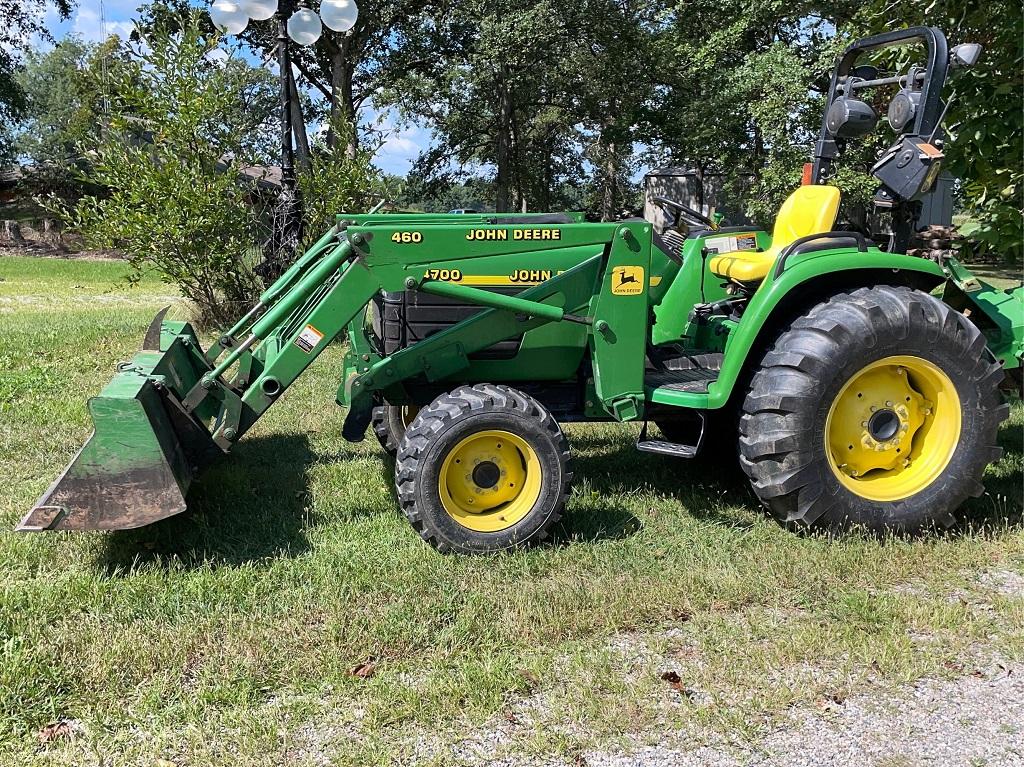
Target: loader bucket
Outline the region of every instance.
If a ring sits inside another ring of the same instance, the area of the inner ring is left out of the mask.
[[[194,385],[203,371],[201,350],[189,325],[178,323],[162,323],[162,312],[154,322],[158,332],[147,334],[145,346],[156,345],[163,350],[143,349],[130,362],[121,364],[116,375],[88,405],[95,430],[71,462],[15,528],[19,531],[66,530],[111,530],[137,528],[186,510],[185,495],[196,473],[219,452],[199,414],[190,414],[180,405],[185,392]]]

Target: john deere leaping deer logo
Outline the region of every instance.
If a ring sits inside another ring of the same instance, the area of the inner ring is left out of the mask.
[[[612,286],[611,291],[613,295],[637,295],[643,292],[644,284],[644,268],[640,266],[618,266],[613,268],[612,273]]]

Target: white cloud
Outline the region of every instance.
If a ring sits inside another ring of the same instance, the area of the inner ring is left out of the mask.
[[[91,8],[82,7],[78,10],[74,17],[71,30],[73,34],[80,36],[83,40],[93,42],[101,42],[110,35],[117,35],[126,40],[135,27],[131,21],[112,21],[108,19],[105,26],[105,31],[98,11]]]
[[[224,67],[230,59],[230,55],[228,51],[220,47],[214,47],[205,55],[208,60],[217,64],[221,67]]]
[[[415,156],[421,151],[421,146],[409,136],[419,131],[392,134],[388,136],[381,147],[380,151],[382,154],[403,156],[408,159],[415,159]]]
[[[378,110],[374,105],[366,110],[365,119],[381,136],[381,143],[375,155],[376,164],[388,173],[406,174],[420,154],[430,144],[430,133],[418,125],[401,122],[393,109]]]

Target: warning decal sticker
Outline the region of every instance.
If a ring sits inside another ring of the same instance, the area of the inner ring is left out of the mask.
[[[645,275],[643,266],[617,266],[612,269],[612,282],[611,291],[613,295],[636,295],[643,292]]]
[[[742,233],[734,235],[713,237],[706,239],[704,244],[709,255],[713,255],[738,251],[757,250],[756,234],[752,233]]]
[[[295,339],[294,343],[307,354],[312,352],[323,338],[323,333],[310,324],[307,324]]]

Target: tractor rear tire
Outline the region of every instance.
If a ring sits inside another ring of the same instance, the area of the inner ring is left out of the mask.
[[[951,526],[963,501],[984,492],[981,481],[986,465],[1002,455],[995,442],[999,424],[1009,413],[997,389],[1004,373],[987,351],[985,338],[969,320],[933,296],[904,287],[878,286],[835,295],[792,323],[766,354],[751,383],[740,421],[740,462],[760,500],[781,523],[795,529],[818,528],[836,532],[857,526],[872,531],[912,532]]]
[[[440,396],[418,413],[401,439],[395,469],[395,487],[402,510],[421,537],[442,553],[487,554],[544,541],[562,515],[572,479],[568,445],[555,418],[532,397],[504,385],[478,384],[462,387]]]
[[[393,457],[397,454],[398,447],[407,428],[414,418],[419,408],[413,405],[391,405],[385,402],[374,407],[372,411],[371,425],[374,433],[383,449]]]

